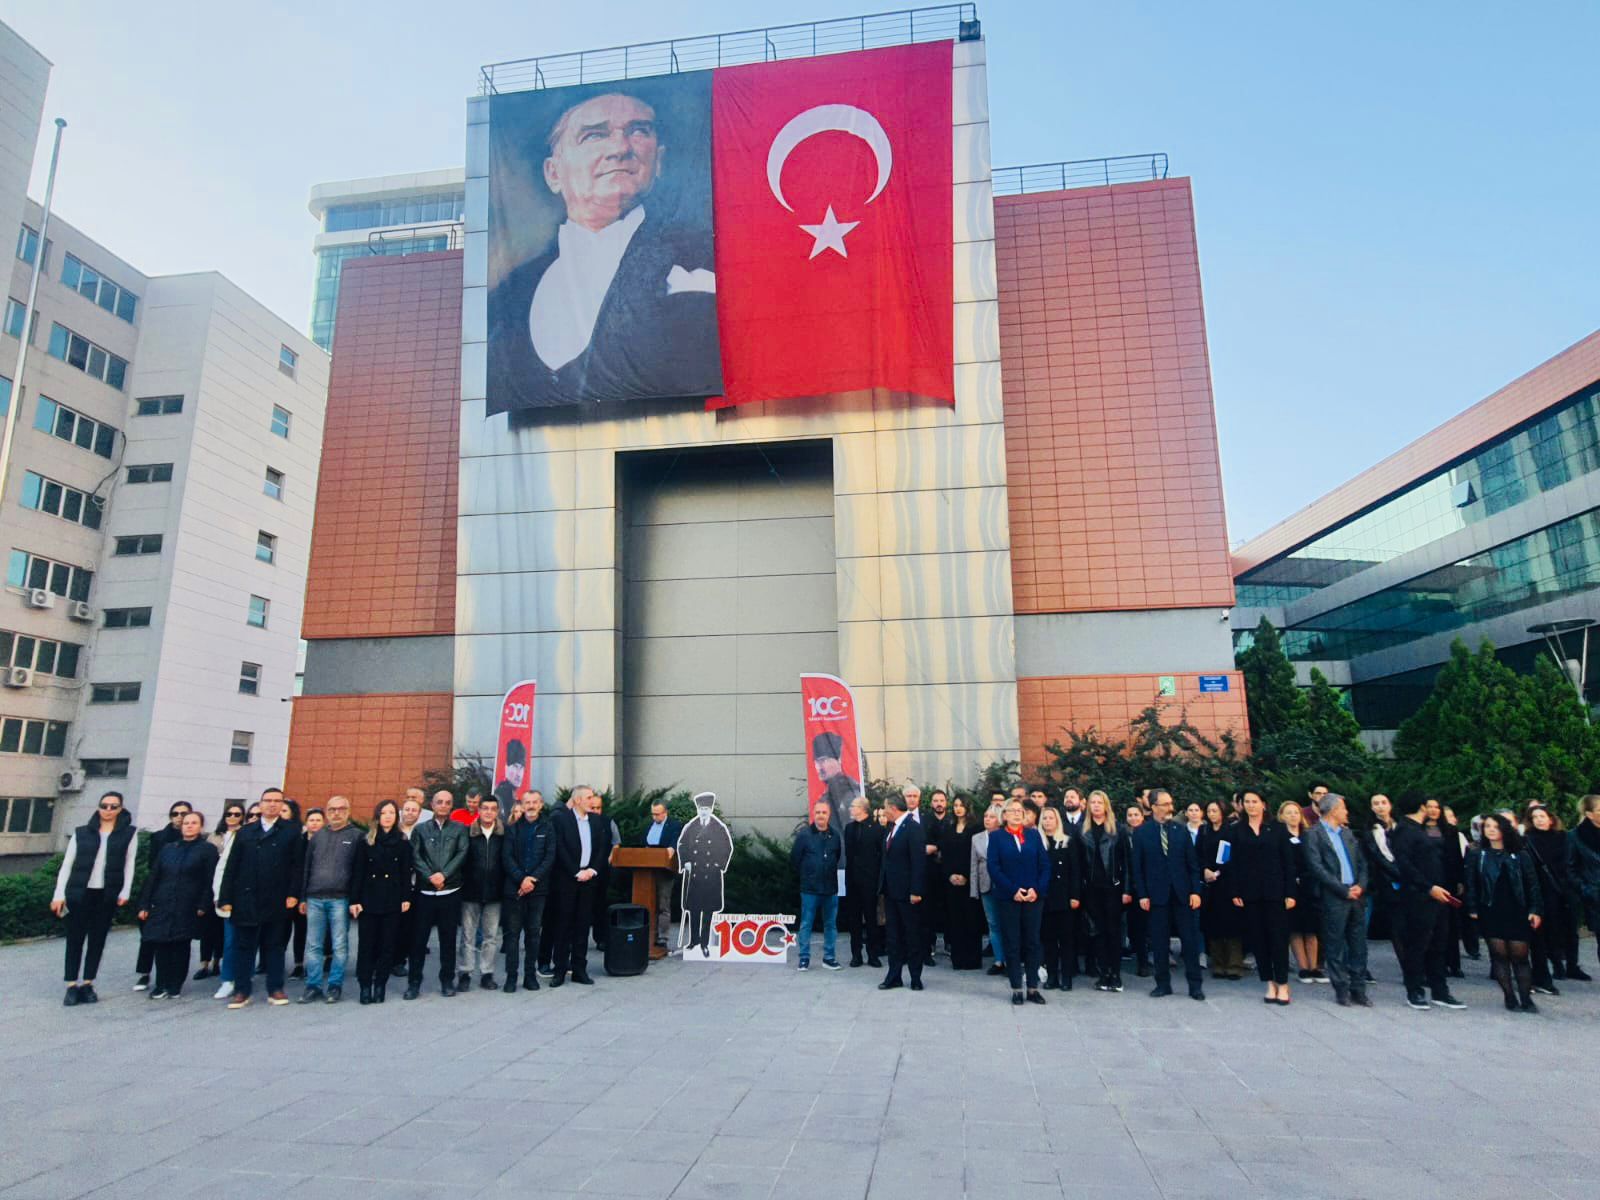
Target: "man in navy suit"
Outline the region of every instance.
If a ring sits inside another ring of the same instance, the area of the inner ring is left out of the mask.
[[[878,985],[880,991],[902,987],[902,968],[909,964],[912,991],[923,990],[921,975],[923,966],[920,914],[918,908],[925,893],[927,870],[926,841],[922,826],[907,817],[907,801],[903,795],[886,800],[890,823],[884,846],[882,871],[879,889],[885,900],[888,964],[887,977]],[[907,792],[916,791],[913,785],[907,785]]]
[[[1185,829],[1172,822],[1173,798],[1166,790],[1156,790],[1151,796],[1151,818],[1138,828],[1131,839],[1131,873],[1139,907],[1148,914],[1148,944],[1157,985],[1151,992],[1152,997],[1172,995],[1169,960],[1170,938],[1174,925],[1180,939],[1190,998],[1204,1001],[1199,954],[1199,932],[1195,915],[1201,905],[1202,877],[1194,844]]]

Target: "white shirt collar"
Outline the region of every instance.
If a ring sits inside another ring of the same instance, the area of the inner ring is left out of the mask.
[[[534,349],[545,366],[556,371],[581,355],[591,343],[597,318],[623,256],[646,215],[641,204],[619,220],[596,231],[566,220],[557,231],[557,257],[537,284],[530,307],[529,330]]]
[[[274,820],[270,821],[264,818],[260,818],[258,823],[263,833],[268,833],[278,821]]]

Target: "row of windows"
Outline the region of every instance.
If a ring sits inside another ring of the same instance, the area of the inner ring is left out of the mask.
[[[464,191],[440,194],[404,196],[380,200],[331,205],[325,212],[324,227],[326,232],[341,232],[408,224],[461,221],[464,213]]]
[[[92,419],[41,394],[39,399],[34,428],[88,450],[104,458],[113,458],[117,429]]]
[[[1307,661],[1350,658],[1399,645],[1568,597],[1600,587],[1600,508],[1563,521],[1339,607],[1284,631],[1284,649],[1292,659]]]
[[[1305,546],[1248,572],[1238,580],[1236,602],[1244,607],[1284,604],[1446,536],[1600,468],[1600,385],[1592,384],[1531,423],[1483,447],[1460,465],[1435,473],[1369,511],[1325,533]]]
[[[63,326],[53,322],[48,351],[50,355],[73,366],[120,391],[125,385],[128,365],[127,361]]]
[[[69,253],[65,258],[61,273],[61,283],[105,310],[130,323],[134,322],[138,297],[85,264]]]
[[[88,569],[64,563],[17,549],[12,548],[8,564],[7,587],[44,589],[66,599],[87,601],[94,574]]]
[[[82,647],[77,644],[41,638],[0,630],[0,667],[19,667],[31,669],[38,673],[68,679],[76,678]]]
[[[33,718],[3,717],[0,721],[0,754],[20,754],[50,757],[64,756],[69,724],[65,722]]]
[[[0,831],[9,834],[49,834],[52,829],[56,802],[54,798],[42,797],[0,797]]]
[[[27,470],[24,474],[21,502],[24,507],[48,513],[93,529],[100,528],[102,513],[102,501],[98,498]]]

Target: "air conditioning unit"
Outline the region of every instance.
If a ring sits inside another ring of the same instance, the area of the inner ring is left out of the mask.
[[[58,792],[63,793],[79,792],[83,790],[86,780],[86,772],[80,768],[63,772],[58,776]]]
[[[91,605],[85,601],[75,600],[71,602],[68,614],[71,620],[83,623],[92,623],[95,619],[95,612]]]
[[[36,609],[49,609],[54,606],[55,596],[46,588],[29,588],[27,601],[29,606]]]
[[[27,688],[33,685],[34,672],[31,668],[16,666],[7,667],[4,679],[5,686],[13,688]]]

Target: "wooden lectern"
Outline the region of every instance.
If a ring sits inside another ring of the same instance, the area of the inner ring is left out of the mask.
[[[632,903],[647,908],[651,960],[665,958],[668,952],[656,944],[657,915],[656,894],[656,881],[660,873],[678,874],[678,866],[675,852],[669,848],[645,847],[620,847],[615,850],[611,865],[615,868],[624,868],[632,870]]]

